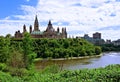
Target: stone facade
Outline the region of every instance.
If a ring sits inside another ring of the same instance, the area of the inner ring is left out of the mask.
[[[87,34],[86,34],[82,37],[80,37],[94,44],[99,45],[104,44],[105,43],[104,39],[101,38],[101,33],[96,32],[96,33],[93,34],[93,37],[91,37]]]
[[[39,28],[39,23],[36,15],[34,23],[34,28],[32,31],[32,27],[30,24],[29,33],[31,34],[32,38],[67,38],[67,33],[66,28],[62,28],[62,32],[61,33],[59,28],[58,26],[57,31],[54,30],[56,29],[54,29],[52,24],[50,20],[49,21],[48,25],[45,31],[40,31]],[[24,33],[27,32],[26,27],[27,26],[23,25],[23,30],[22,34],[19,30],[17,31],[16,31],[14,36],[16,37],[14,38],[22,38]]]
[[[101,33],[96,32],[96,33],[93,34],[93,39],[101,39]]]
[[[117,40],[112,42],[114,45],[115,46],[119,46],[120,44],[120,39]]]

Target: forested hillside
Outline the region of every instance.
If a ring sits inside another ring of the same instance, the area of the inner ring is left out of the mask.
[[[97,46],[95,46],[92,44],[82,39],[49,39],[43,38],[45,39],[32,39],[32,44],[34,48],[33,52],[37,53],[37,57],[48,58],[48,57],[55,58],[60,58],[75,57],[84,56],[99,55],[101,52],[101,48]],[[17,48],[21,48],[20,47],[23,43],[22,44],[22,40],[16,39],[18,40],[14,40],[10,43],[13,43],[11,44],[17,46]]]

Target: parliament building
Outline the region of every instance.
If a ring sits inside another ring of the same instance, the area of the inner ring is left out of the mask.
[[[67,38],[67,35],[66,28],[62,28],[62,29],[61,33],[59,28],[58,26],[57,31],[54,30],[56,29],[54,29],[52,24],[50,19],[47,27],[45,31],[40,31],[39,27],[39,23],[38,20],[37,15],[36,15],[34,23],[34,28],[33,30],[32,25],[30,25],[29,30],[29,32],[32,38]],[[23,31],[21,34],[20,30],[16,31],[14,37],[17,38],[22,38],[25,32],[27,32],[26,27],[26,25],[23,25]]]

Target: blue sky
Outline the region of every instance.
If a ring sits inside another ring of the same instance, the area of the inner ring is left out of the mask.
[[[65,26],[68,32],[68,36],[82,36],[85,34],[89,34],[91,37],[93,33],[98,32],[102,33],[102,38],[106,39],[110,39],[115,40],[120,38],[120,0],[10,0],[1,0],[0,7],[0,35],[5,35],[10,33],[10,34],[14,35],[15,31],[20,30],[22,33],[22,27],[25,23],[27,27],[28,30],[30,25],[33,25],[35,16],[36,14],[38,15],[40,30],[43,31],[46,29],[48,21],[51,20],[55,29],[59,26],[61,28]]]
[[[22,13],[21,6],[21,5],[25,5],[36,6],[37,5],[37,1],[39,0],[11,0],[13,1],[7,0],[1,0],[0,7],[0,12],[1,10],[0,17],[2,19],[3,19],[8,16],[20,14],[23,15],[24,13],[23,11]]]

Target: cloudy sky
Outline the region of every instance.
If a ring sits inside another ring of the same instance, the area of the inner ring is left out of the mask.
[[[0,5],[0,35],[5,35],[9,33],[10,34],[14,35],[14,32],[17,30],[21,30],[22,33],[22,30],[23,24],[26,24],[27,28],[29,28],[29,25],[33,25],[35,17],[37,14],[40,26],[41,27],[39,27],[41,31],[45,30],[47,26],[49,20],[51,20],[55,29],[58,27],[63,28],[61,27],[66,27],[68,34],[68,36],[82,36],[85,34],[89,34],[89,36],[92,36],[93,33],[98,32],[102,33],[102,38],[107,39],[111,39],[113,40],[120,39],[120,0],[1,0]]]

